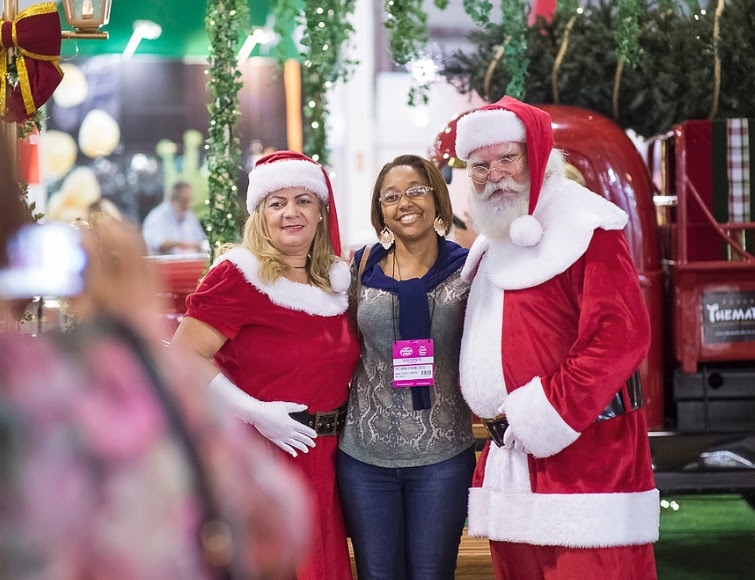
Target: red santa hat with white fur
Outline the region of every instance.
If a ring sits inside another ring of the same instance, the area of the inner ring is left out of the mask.
[[[301,188],[314,194],[325,203],[328,209],[328,222],[330,239],[336,255],[341,256],[341,247],[338,221],[331,182],[324,167],[305,155],[297,152],[284,150],[275,152],[259,159],[249,175],[249,184],[247,192],[246,206],[249,213],[253,213],[261,201],[270,193],[288,188]]]
[[[533,215],[537,205],[554,142],[550,115],[544,111],[505,95],[501,100],[475,110],[461,117],[458,122],[455,149],[457,157],[466,161],[474,151],[482,147],[511,141],[526,142],[530,176],[530,194],[528,215],[515,219],[511,226],[510,236],[513,243],[520,246],[535,246],[540,240],[543,233],[542,226]]]

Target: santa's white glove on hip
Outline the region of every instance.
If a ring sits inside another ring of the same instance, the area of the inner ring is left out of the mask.
[[[529,454],[529,452],[521,441],[517,440],[514,435],[513,431],[510,426],[504,431],[503,442],[505,448],[527,454]]]
[[[297,456],[296,448],[306,454],[310,448],[315,446],[314,438],[318,435],[314,430],[291,417],[289,413],[303,411],[307,409],[306,405],[283,401],[265,402],[252,397],[240,389],[221,373],[218,373],[209,384],[210,388],[230,409],[234,416],[252,425],[265,437],[277,446],[294,457]]]

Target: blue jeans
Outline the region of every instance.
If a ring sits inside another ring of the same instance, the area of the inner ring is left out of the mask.
[[[337,455],[337,474],[340,496],[348,533],[352,540],[359,580],[453,580],[460,539],[467,515],[468,493],[475,465],[475,452],[473,446],[453,457],[437,464],[405,468],[385,468],[363,463],[340,451]]]

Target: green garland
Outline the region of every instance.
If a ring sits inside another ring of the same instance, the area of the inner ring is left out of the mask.
[[[510,79],[504,93],[519,99],[524,99],[526,90],[525,83],[529,61],[527,54],[527,40],[526,36],[527,28],[527,13],[528,3],[523,0],[503,0],[501,4],[502,14],[502,27],[506,34],[503,40],[503,60]]]
[[[304,114],[306,118],[304,152],[324,166],[329,166],[329,152],[327,144],[327,121],[329,114],[327,90],[340,80],[347,81],[353,62],[344,56],[349,41],[354,31],[350,21],[354,11],[355,0],[304,0],[304,9],[303,16],[305,27],[301,43],[304,48],[303,54],[302,87],[304,98]]]
[[[555,75],[559,103],[584,107],[613,118],[624,128],[648,136],[664,133],[683,120],[709,118],[712,110],[715,117],[755,117],[755,34],[755,0],[728,0],[719,22],[718,55],[721,63],[718,102],[713,101],[716,84],[714,45],[714,25],[717,0],[709,0],[705,11],[665,0],[637,0],[638,51],[636,66],[621,69],[614,32],[619,28],[621,0],[599,0],[583,7],[580,14],[572,20],[575,13],[559,9],[551,22],[540,21],[526,31],[529,67],[525,85],[528,103],[554,103],[554,70],[560,48],[565,48]],[[447,63],[442,74],[463,93],[475,92],[482,97],[498,97],[506,91],[513,75],[504,67],[496,67],[486,85],[485,73],[506,31],[499,25],[491,25],[470,35],[474,50],[455,54]],[[570,19],[572,23],[567,40],[565,33]]]
[[[388,33],[389,44],[394,62],[400,66],[404,66],[421,58],[422,52],[428,41],[427,14],[422,8],[423,0],[385,0],[385,9],[387,17],[384,25]],[[419,98],[425,105],[429,101],[428,92],[430,87],[426,84],[411,86],[408,98],[409,105],[414,105]]]
[[[640,30],[638,22],[639,12],[639,0],[624,0],[618,4],[617,11],[617,26],[614,36],[615,41],[617,45],[616,51],[618,58],[631,66],[636,66],[638,62],[640,50],[639,41]]]
[[[479,46],[478,56],[456,55],[444,74],[456,82],[462,92],[479,89],[483,98],[499,97],[504,94],[531,99],[530,63],[542,57],[552,66],[555,58],[553,47],[557,47],[567,21],[577,14],[581,0],[559,0],[553,22],[548,24],[540,18],[537,26],[528,28],[526,24],[526,13],[529,2],[525,0],[501,0],[502,23],[494,24],[490,22],[491,0],[463,0],[464,10],[479,28],[471,37]],[[337,81],[347,79],[354,63],[342,56],[354,30],[350,22],[356,0],[276,0],[273,4],[274,28],[279,37],[278,57],[281,62],[285,59],[296,24],[303,27],[301,59],[303,64],[302,79],[306,124],[304,152],[328,166],[327,126],[329,114],[327,91]],[[423,0],[384,0],[385,26],[393,59],[397,65],[404,66],[423,57],[428,39],[427,15],[423,8]],[[618,17],[614,14],[610,20],[611,65],[615,71],[616,58],[622,58],[627,65],[635,66],[642,52],[640,16],[646,8],[647,0],[612,0],[618,7]],[[430,87],[429,83],[411,86],[408,98],[408,104],[427,103]],[[447,8],[449,0],[432,0],[441,11]],[[674,0],[657,0],[663,5],[677,6]],[[691,11],[697,0],[684,0]],[[604,54],[596,64],[601,67],[606,59]],[[601,8],[607,0],[597,0]],[[551,42],[550,48],[542,45]]]
[[[473,22],[479,26],[484,27],[490,23],[489,17],[492,7],[492,3],[487,0],[463,0],[464,11],[470,16]],[[506,1],[502,0],[502,8],[505,8]]]
[[[237,242],[240,238],[241,209],[238,199],[237,179],[241,168],[241,149],[237,126],[240,115],[238,93],[242,86],[240,73],[237,67],[236,47],[241,33],[248,29],[248,11],[247,2],[243,0],[208,0],[205,23],[210,41],[208,58],[209,62],[207,89],[211,99],[208,106],[210,122],[207,146],[209,177],[208,181],[209,191],[208,203],[209,209],[204,225],[212,254],[224,243]]]

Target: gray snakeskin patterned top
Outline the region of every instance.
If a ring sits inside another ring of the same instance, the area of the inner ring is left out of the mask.
[[[474,444],[471,412],[462,397],[459,385],[459,354],[464,316],[469,287],[460,277],[460,268],[428,294],[428,300],[435,300],[431,331],[435,355],[435,384],[431,389],[431,409],[413,410],[410,388],[393,388],[392,345],[394,338],[394,326],[390,313],[394,307],[395,327],[398,334],[398,298],[388,291],[362,286],[358,304],[357,319],[362,336],[361,359],[356,369],[349,396],[347,420],[339,442],[339,449],[359,461],[382,467],[396,468],[429,465],[451,458]],[[356,290],[356,273],[358,264],[351,263],[352,282],[349,294],[353,301]]]

